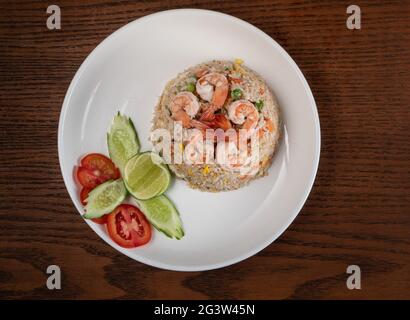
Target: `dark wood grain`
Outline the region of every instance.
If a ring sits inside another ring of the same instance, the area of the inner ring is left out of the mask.
[[[62,11],[62,30],[50,32],[46,27],[46,7],[53,2],[24,1],[0,2],[0,297],[11,299],[101,298],[144,299],[259,298],[263,299],[350,298],[357,299],[376,298],[399,299],[410,298],[410,126],[410,1],[357,1],[362,10],[362,30],[351,31],[345,27],[347,1],[142,1],[93,1],[58,1]],[[57,151],[57,131],[60,109],[69,84],[79,66],[94,47],[115,30],[134,19],[160,10],[184,7],[208,8],[230,14],[250,22],[270,35],[284,47],[300,67],[309,82],[318,106],[322,132],[321,160],[315,185],[303,210],[291,226],[277,241],[255,256],[240,263],[223,269],[206,272],[187,273],[164,271],[138,263],[120,254],[104,243],[80,218],[68,196],[60,172]],[[46,269],[51,263],[61,266],[63,274],[63,289],[50,291],[45,287]],[[362,266],[362,290],[346,290],[346,267],[351,264]]]

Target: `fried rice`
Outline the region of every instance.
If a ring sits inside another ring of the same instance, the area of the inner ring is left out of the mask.
[[[228,79],[229,91],[226,100],[221,108],[214,113],[224,115],[229,120],[228,108],[238,97],[234,95],[239,92],[241,101],[245,100],[252,103],[258,111],[259,115],[256,127],[253,131],[259,139],[259,149],[257,166],[244,173],[221,164],[214,160],[201,163],[176,163],[172,160],[177,149],[183,153],[186,146],[186,141],[177,142],[173,137],[172,143],[170,167],[175,176],[186,181],[190,187],[206,191],[216,192],[233,190],[247,185],[250,181],[266,175],[278,146],[281,133],[281,123],[278,102],[264,80],[255,72],[243,64],[241,60],[229,61],[212,60],[189,68],[167,83],[155,109],[152,125],[152,133],[157,129],[164,129],[173,134],[176,122],[171,109],[171,105],[176,96],[182,92],[192,92],[198,100],[201,109],[192,119],[199,121],[204,110],[209,106],[209,102],[202,99],[195,88],[198,80],[204,74],[212,72],[222,74]],[[237,130],[240,126],[230,121],[233,128]],[[151,139],[154,146],[158,145],[158,141]],[[184,132],[189,128],[183,128]]]

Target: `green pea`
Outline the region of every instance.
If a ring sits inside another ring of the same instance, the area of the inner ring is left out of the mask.
[[[231,91],[231,97],[233,100],[237,100],[241,98],[242,96],[242,90],[238,88],[237,88]]]
[[[186,90],[190,92],[194,92],[195,90],[195,84],[193,83],[188,83],[186,87]]]
[[[264,104],[263,100],[260,100],[256,102],[255,105],[258,111],[261,112],[262,108],[263,108]]]

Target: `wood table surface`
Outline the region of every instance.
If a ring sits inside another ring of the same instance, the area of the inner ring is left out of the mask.
[[[15,299],[188,299],[341,299],[410,299],[410,148],[409,144],[410,72],[410,1],[357,1],[362,13],[362,30],[347,30],[346,25],[346,7],[352,3],[344,1],[110,1],[87,1],[58,1],[62,16],[61,30],[48,30],[46,26],[46,8],[55,2],[19,1],[1,1],[0,12],[0,298]],[[82,221],[68,195],[60,172],[57,149],[57,130],[61,106],[70,81],[85,58],[108,35],[134,19],[162,10],[188,7],[211,9],[230,14],[253,24],[271,36],[290,54],[302,70],[314,94],[320,117],[322,142],[320,164],[314,186],[306,203],[297,218],[279,239],[251,258],[226,268],[204,272],[176,272],[162,270],[133,261],[107,245]],[[46,267],[53,264],[60,265],[62,273],[62,290],[46,289]],[[362,274],[362,290],[348,290],[346,286],[346,267],[353,264],[360,266]]]

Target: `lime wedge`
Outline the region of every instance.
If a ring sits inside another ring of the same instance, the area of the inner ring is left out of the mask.
[[[143,212],[152,225],[159,231],[164,233],[167,236],[171,238],[181,239],[184,235],[184,232],[179,214],[177,210],[171,201],[164,195],[161,195],[148,200],[138,200],[139,207]]]
[[[131,194],[137,199],[144,200],[152,198],[165,192],[169,185],[170,184],[171,176],[167,167],[162,158],[154,152],[145,152],[131,158],[127,163],[124,170],[124,178],[126,187]]]
[[[123,116],[119,113],[114,117],[109,133],[107,135],[107,141],[109,153],[110,157],[122,173],[125,166],[128,160],[134,155],[138,154],[140,147],[138,137],[134,126],[130,118]]]
[[[89,193],[87,200],[87,204],[85,208],[86,213],[83,217],[88,219],[101,217],[105,214],[112,212],[125,198],[127,194],[127,191],[124,184],[122,179],[115,180],[110,180],[98,186]]]

